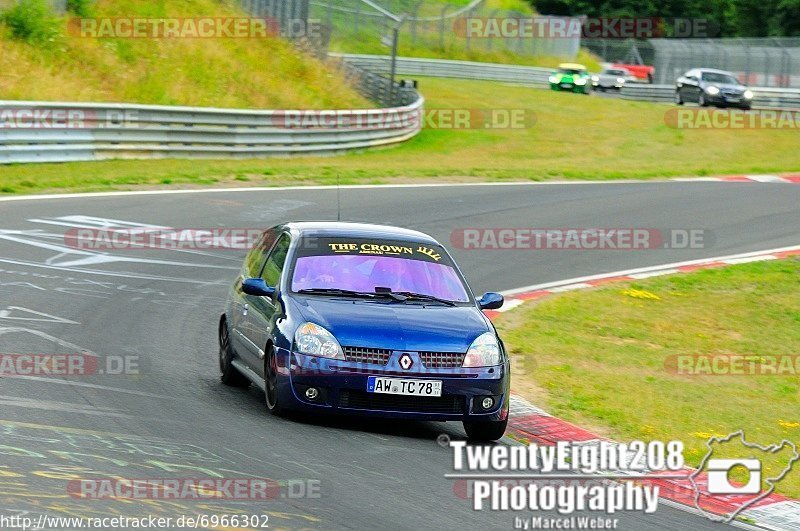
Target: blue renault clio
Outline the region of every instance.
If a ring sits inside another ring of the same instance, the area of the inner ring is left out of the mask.
[[[234,386],[258,385],[265,393],[267,409],[275,415],[291,410],[439,421],[461,421],[470,439],[485,441],[501,439],[506,428],[509,404],[509,361],[495,328],[481,310],[501,308],[503,296],[490,292],[476,300],[451,256],[438,241],[420,232],[388,226],[335,222],[292,222],[267,229],[249,252],[233,286],[219,324],[219,361],[222,383]]]

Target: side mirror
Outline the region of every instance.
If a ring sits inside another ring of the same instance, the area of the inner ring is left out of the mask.
[[[497,309],[503,306],[504,302],[504,298],[501,294],[492,292],[488,292],[483,295],[478,301],[479,309],[486,310],[490,310]]]
[[[243,281],[242,286],[242,291],[246,294],[256,296],[265,296],[272,297],[276,292],[275,288],[267,285],[264,279],[258,278],[248,278]]]

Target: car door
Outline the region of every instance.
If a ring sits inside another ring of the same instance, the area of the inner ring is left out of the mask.
[[[244,294],[245,311],[243,313],[243,325],[242,330],[248,349],[248,364],[259,376],[264,377],[264,367],[263,362],[265,354],[264,350],[277,320],[282,310],[276,296],[270,297],[257,296]],[[278,238],[257,276],[265,280],[268,286],[279,289],[280,280],[291,244],[291,236],[284,231]]]
[[[242,292],[242,284],[245,279],[259,277],[271,250],[281,233],[277,228],[271,228],[264,232],[246,256],[240,273],[234,285],[229,317],[231,343],[242,361],[250,365],[252,357],[249,353],[251,347],[245,332],[246,325],[245,318],[249,310],[249,300],[245,300],[247,296]]]
[[[684,98],[686,101],[697,102],[700,94],[700,72],[695,70],[688,73],[687,72],[685,86],[686,91],[685,92],[686,96]]]

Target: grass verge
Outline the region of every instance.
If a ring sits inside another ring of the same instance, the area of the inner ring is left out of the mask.
[[[476,61],[546,67],[552,68],[563,62],[577,62],[586,65],[590,71],[597,72],[601,70],[600,59],[586,49],[579,49],[577,57],[563,57],[552,55],[554,48],[543,45],[541,40],[529,37],[518,40],[495,38],[477,38],[467,41],[462,30],[456,30],[454,25],[463,24],[467,17],[493,19],[529,17],[535,16],[531,4],[523,0],[486,0],[475,12],[452,16],[456,8],[465,6],[470,2],[462,0],[422,2],[408,1],[392,2],[385,6],[397,13],[415,14],[420,18],[433,17],[431,22],[418,22],[412,31],[412,23],[406,20],[401,27],[398,51],[401,56]],[[332,51],[348,53],[374,54],[385,55],[389,50],[379,37],[385,30],[363,22],[359,25],[351,16],[331,13],[331,23],[335,28],[332,33],[330,47]],[[446,5],[451,18],[447,19],[442,27],[439,20]],[[327,11],[323,8],[314,14],[323,20],[327,20]]]
[[[664,114],[671,106],[554,92],[490,82],[423,78],[420,84],[428,109],[523,109],[534,112],[537,120],[532,127],[520,129],[424,129],[418,137],[395,147],[333,157],[232,160],[149,160],[0,166],[0,194],[115,190],[148,187],[315,184],[333,184],[339,176],[343,184],[440,181],[474,181],[649,179],[659,177],[781,172],[800,169],[796,130],[678,130],[665,125]]]
[[[725,435],[743,428],[750,442],[766,445],[788,439],[800,444],[800,262],[799,258],[747,264],[607,286],[589,291],[567,293],[532,303],[503,315],[496,323],[516,361],[514,387],[553,414],[617,440],[683,440],[688,465],[697,466],[707,450],[704,444],[711,435]],[[784,367],[778,375],[725,375],[708,371],[695,361],[690,366],[702,374],[687,375],[688,364],[678,371],[675,357],[742,355],[759,367],[778,356],[793,356],[794,370]],[[796,468],[776,489],[786,495],[800,499],[800,468]],[[765,478],[787,463],[786,452],[764,458]],[[740,457],[731,445],[713,457]]]
[[[75,14],[58,18],[46,9],[50,0],[28,0],[0,25],[0,100],[101,101],[178,105],[256,108],[365,108],[371,106],[336,71],[280,38],[98,38],[82,37],[76,28],[78,24],[69,25],[67,20]],[[173,18],[206,16],[225,17],[242,17],[243,13],[232,0],[99,0],[82,9],[89,10],[90,18]]]

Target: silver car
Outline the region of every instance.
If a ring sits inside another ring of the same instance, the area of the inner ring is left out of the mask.
[[[592,76],[592,84],[594,88],[601,91],[610,90],[620,90],[625,83],[635,78],[626,70],[618,68],[607,68],[600,73]]]

